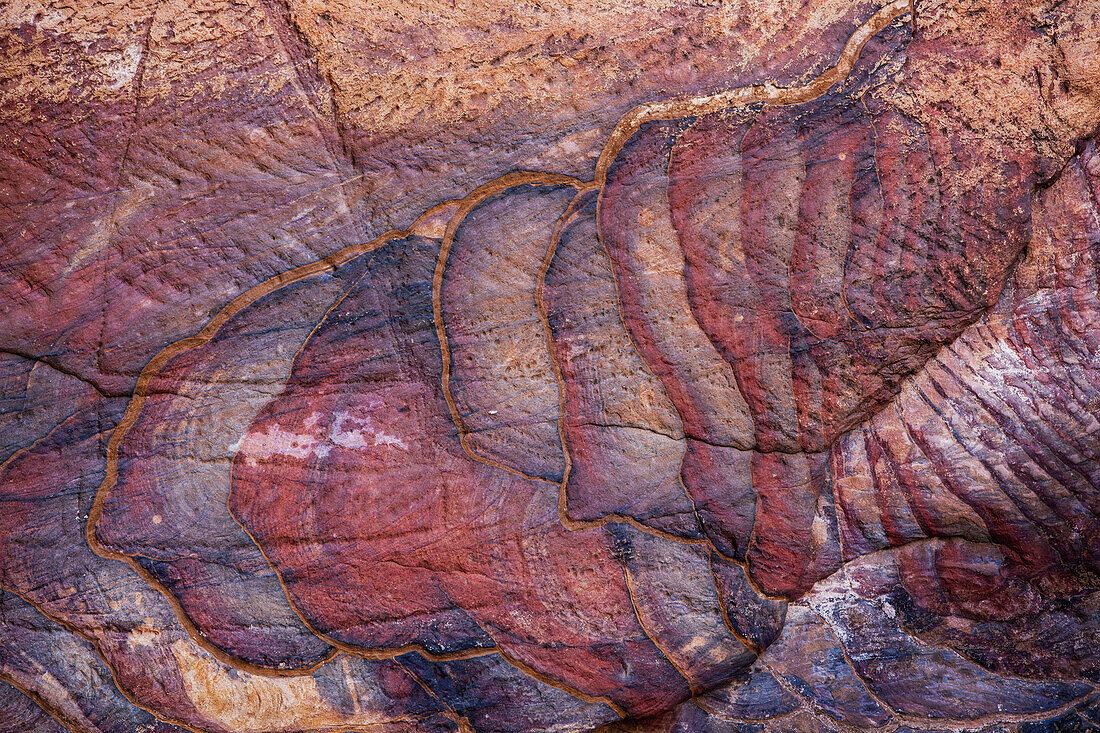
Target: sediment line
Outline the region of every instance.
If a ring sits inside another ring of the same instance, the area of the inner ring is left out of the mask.
[[[452,245],[458,229],[471,211],[489,197],[521,185],[536,187],[571,186],[580,194],[592,190],[593,183],[584,183],[574,177],[562,174],[520,172],[508,174],[477,188],[465,198],[449,224],[444,235],[434,272],[432,297],[434,321],[442,359],[442,371],[441,382],[443,394],[448,406],[452,421],[458,432],[460,444],[470,459],[531,480],[554,484],[558,482],[529,474],[480,454],[469,445],[469,433],[459,412],[450,388],[451,365],[450,350],[442,309],[442,281]]]
[[[866,41],[914,7],[911,0],[896,0],[874,14],[851,34],[837,62],[804,86],[782,87],[770,83],[741,87],[710,95],[638,105],[619,120],[598,158],[593,180],[585,182],[568,175],[525,171],[511,172],[478,187],[462,198],[449,200],[429,209],[407,228],[390,230],[367,242],[350,245],[314,262],[280,273],[248,289],[219,310],[198,333],[171,343],[155,355],[140,372],[131,402],[108,442],[105,477],[99,487],[84,530],[89,545],[97,556],[125,562],[168,600],[191,640],[224,664],[251,674],[276,677],[308,674],[329,661],[340,651],[370,659],[389,658],[412,651],[434,660],[462,659],[496,653],[521,672],[588,702],[606,704],[625,718],[623,709],[606,699],[592,697],[542,675],[497,647],[475,649],[451,654],[436,655],[415,644],[387,650],[369,650],[337,642],[307,624],[307,628],[334,647],[329,656],[306,667],[279,669],[257,666],[232,656],[206,639],[192,622],[174,595],[140,566],[132,555],[108,548],[99,542],[95,531],[112,488],[117,484],[119,448],[143,407],[152,381],[175,356],[208,343],[233,316],[263,297],[283,287],[339,267],[357,257],[394,241],[418,234],[435,238],[442,219],[449,215],[433,280],[433,302],[435,323],[443,359],[442,389],[465,452],[474,460],[525,477],[553,484],[559,483],[531,476],[476,454],[466,443],[464,427],[449,390],[450,360],[443,321],[440,294],[443,273],[454,236],[463,220],[482,200],[517,186],[573,186],[578,193],[574,201],[595,190],[601,194],[610,166],[629,138],[646,122],[703,115],[740,105],[759,103],[774,106],[804,103],[816,99],[848,76]],[[573,531],[601,527],[612,521],[628,523],[640,531],[678,542],[704,545],[721,556],[708,539],[690,540],[647,527],[634,518],[613,514],[591,522],[570,520],[565,511],[565,490],[570,460],[565,450],[566,471],[559,490],[559,515],[563,525]],[[548,330],[549,326],[543,295],[546,274],[555,252],[550,246],[537,281],[539,316]],[[561,375],[555,360],[551,357],[560,388]],[[286,593],[291,608],[301,616]],[[554,235],[560,236],[560,219]],[[728,557],[743,568],[746,564]]]
[[[686,118],[714,113],[731,107],[759,103],[769,106],[781,106],[805,103],[823,95],[832,87],[850,74],[866,42],[905,13],[914,11],[914,0],[895,0],[879,10],[855,30],[846,43],[837,62],[805,85],[784,87],[769,83],[741,87],[714,94],[638,105],[620,119],[610,136],[597,161],[594,182],[602,189],[610,166],[629,138],[645,123]]]

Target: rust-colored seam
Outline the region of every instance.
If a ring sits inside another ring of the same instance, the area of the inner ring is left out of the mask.
[[[855,733],[857,729],[841,722],[825,711],[817,701],[799,691],[783,675],[777,671],[761,656],[758,661],[788,695],[801,703],[802,711],[827,729],[839,731],[851,731]]]
[[[584,183],[569,175],[523,171],[509,173],[479,187],[461,199],[446,201],[426,211],[407,229],[393,229],[368,242],[350,245],[324,258],[274,276],[240,294],[218,312],[198,333],[168,345],[150,360],[139,375],[133,398],[108,442],[106,474],[98,489],[86,525],[86,537],[92,551],[103,558],[126,561],[138,574],[167,598],[188,634],[201,647],[223,663],[257,675],[280,676],[307,674],[328,661],[332,656],[304,668],[278,670],[252,665],[229,655],[202,636],[172,593],[142,568],[131,555],[109,549],[98,542],[95,531],[110,491],[118,480],[118,456],[121,443],[135,423],[145,401],[151,381],[170,360],[181,353],[209,342],[229,319],[259,299],[287,285],[340,266],[362,254],[416,232],[417,226],[453,207],[458,207],[447,227],[433,279],[433,310],[443,358],[442,389],[465,451],[474,460],[525,477],[547,482],[476,454],[467,446],[466,433],[449,389],[450,363],[440,296],[444,268],[454,236],[464,217],[486,198],[519,185],[547,186],[570,185],[581,191],[600,190],[599,206],[608,169],[627,140],[646,122],[701,115],[744,104],[790,105],[806,102],[820,96],[850,72],[865,42],[906,11],[912,11],[912,0],[896,0],[874,14],[854,32],[845,45],[838,62],[806,85],[785,88],[770,84],[742,87],[712,95],[640,105],[619,120],[598,160],[594,180]],[[641,531],[688,543],[712,545],[709,541],[685,540],[645,526],[632,517],[609,515],[597,524],[583,523],[585,529],[615,521],[625,521]],[[417,651],[429,658],[442,658],[413,645],[383,652],[381,657],[370,657],[364,650],[330,640],[317,633],[336,648],[369,658],[388,658],[406,651]],[[473,656],[493,652],[478,650]]]
[[[441,351],[442,361],[441,383],[443,394],[448,406],[452,421],[458,431],[460,443],[468,457],[476,461],[531,480],[554,484],[558,482],[529,474],[480,454],[471,447],[469,441],[469,432],[460,414],[450,389],[451,367],[451,358],[442,305],[442,283],[452,244],[458,229],[469,213],[485,199],[521,185],[540,187],[568,185],[580,190],[590,186],[571,176],[560,174],[520,171],[504,175],[477,188],[463,200],[447,227],[439,253],[433,279],[433,312],[437,336]]]
[[[670,532],[649,526],[634,517],[616,512],[610,512],[596,520],[577,520],[568,515],[568,484],[572,467],[571,456],[565,438],[565,422],[567,414],[564,377],[557,359],[553,339],[553,330],[549,322],[549,311],[545,299],[545,279],[556,253],[563,232],[579,212],[583,198],[597,189],[593,182],[580,189],[557,222],[536,281],[536,302],[540,319],[544,329],[547,347],[557,384],[559,399],[558,429],[565,466],[558,496],[558,513],[561,524],[570,531],[581,531],[600,528],[611,522],[626,523],[643,533],[682,544],[704,545],[717,551],[706,537],[695,539],[681,537]],[[620,321],[635,353],[648,373],[652,373],[630,336],[621,312],[621,303],[616,300]],[[686,497],[690,501],[701,531],[703,526],[694,501],[683,482],[678,470],[678,479]],[[610,258],[597,233],[597,240],[610,264]],[[619,291],[616,275],[612,272],[617,294]],[[665,391],[664,383],[657,378],[657,384]],[[682,469],[683,453],[679,461]]]
[[[40,605],[20,592],[7,586],[0,585],[0,590],[9,592],[17,596],[44,616],[60,625],[72,633],[92,644],[97,655],[101,658],[111,675],[113,684],[121,695],[134,706],[148,713],[160,721],[183,728],[194,733],[208,733],[182,720],[169,717],[152,709],[138,702],[119,682],[117,673],[108,661],[108,657],[102,648],[100,640],[71,624],[49,613]]]
[[[609,168],[627,141],[646,122],[678,119],[712,113],[734,106],[757,103],[773,106],[800,104],[819,97],[850,73],[865,43],[876,34],[905,13],[913,11],[913,0],[896,0],[875,13],[849,37],[836,64],[827,69],[806,85],[795,87],[781,87],[771,84],[746,86],[713,95],[639,105],[620,119],[599,157],[593,184],[598,191],[597,204],[597,236],[608,260],[613,261],[598,232],[605,183]],[[752,532],[746,551],[746,561],[730,560],[747,569],[752,537]],[[648,370],[652,371],[626,329],[634,350]],[[566,527],[572,529],[578,524],[560,512]],[[620,322],[627,328],[622,313],[621,294],[617,299]],[[621,291],[617,274],[613,273],[617,293]],[[628,521],[635,526],[640,525],[634,520],[615,516],[615,519]],[[684,491],[695,506],[694,499],[684,484]],[[708,539],[705,543],[725,558]],[[749,583],[759,592],[750,577]],[[653,533],[649,527],[642,530]],[[612,519],[609,515],[602,523]]]
[[[733,362],[725,355],[713,336],[697,318],[697,310],[692,303],[692,287],[688,278],[689,261],[683,248],[683,234],[677,227],[672,214],[672,206],[669,197],[669,189],[671,185],[671,172],[676,151],[684,135],[695,127],[697,119],[685,128],[677,132],[669,150],[664,172],[664,180],[661,189],[665,209],[668,213],[668,225],[674,236],[672,246],[679,249],[684,264],[681,276],[684,286],[684,304],[686,308],[685,315],[711,345],[718,360],[724,367],[723,372],[728,374],[727,379],[737,393],[745,407],[745,417],[752,426],[752,433],[746,438],[745,449],[755,447],[756,421],[748,401],[741,377]],[[738,142],[738,155],[740,160],[744,137],[759,118],[748,125]],[[701,428],[710,432],[710,421],[704,416],[705,423]],[[744,250],[744,242],[740,241],[740,247]],[[689,440],[697,437],[684,435]],[[738,170],[743,170],[741,161]],[[743,190],[743,182],[738,184]],[[743,201],[743,196],[739,195],[739,200]]]
[[[79,413],[83,411],[87,405],[86,404],[81,406],[67,415],[58,423],[52,428],[29,444],[18,449],[0,463],[0,473],[6,470],[11,464],[21,457],[32,451],[44,442],[52,437],[54,433],[64,426]]]
[[[646,122],[677,119],[714,113],[733,106],[760,103],[771,106],[793,105],[810,101],[822,95],[851,72],[866,41],[912,8],[912,0],[895,0],[879,10],[853,32],[846,43],[836,64],[828,68],[807,84],[793,87],[783,87],[768,83],[741,87],[715,94],[639,105],[622,117],[616,125],[599,157],[596,168],[595,182],[602,188],[611,164],[627,141]]]
[[[628,717],[626,711],[619,705],[607,697],[590,695],[559,681],[553,679],[535,670],[501,649],[499,654],[506,662],[520,671],[536,680],[555,688],[559,689],[576,698],[591,704],[603,704],[607,706],[623,719]]]
[[[713,560],[715,553],[708,553],[708,567],[714,586],[718,602],[719,609],[723,622],[730,634],[758,657],[763,651],[757,643],[747,637],[736,628],[729,617],[725,602],[719,587],[719,582],[713,566]]]
[[[204,345],[214,338],[223,326],[240,311],[276,290],[314,275],[333,270],[360,255],[378,248],[395,239],[406,237],[417,229],[418,225],[452,206],[456,203],[449,201],[429,209],[406,230],[391,230],[368,242],[350,245],[324,258],[273,276],[242,293],[225,306],[197,333],[166,346],[146,364],[138,378],[133,397],[121,420],[112,433],[108,443],[105,476],[98,489],[85,528],[86,539],[93,552],[102,558],[125,561],[142,579],[163,595],[172,607],[186,632],[196,644],[220,661],[236,669],[261,676],[287,676],[308,674],[332,659],[337,650],[333,650],[315,662],[294,668],[275,669],[252,664],[227,653],[204,636],[190,618],[174,594],[136,561],[135,556],[108,548],[99,543],[95,530],[104,510],[108,496],[118,480],[119,448],[126,435],[136,422],[153,380],[169,361],[184,351]]]
[[[0,679],[8,684],[29,699],[51,718],[57,722],[60,726],[71,733],[83,733],[83,729],[68,720],[68,716],[64,714],[48,700],[37,692],[16,681],[12,675],[5,673],[0,673]]]
[[[700,694],[689,674],[676,663],[668,651],[666,651],[658,641],[657,635],[649,631],[646,626],[641,614],[633,588],[633,576],[624,561],[623,570],[625,584],[635,617],[642,631],[653,645],[685,681],[692,697]]]
[[[830,623],[819,613],[811,608],[810,610],[819,618],[837,644],[845,661],[856,679],[868,696],[887,712],[890,716],[900,720],[905,717],[872,690],[868,683],[859,672],[844,645]]]
[[[316,661],[302,667],[283,669],[265,667],[234,657],[215,645],[205,637],[193,622],[175,595],[158,579],[137,562],[135,557],[121,553],[114,553],[122,560],[151,587],[160,593],[168,602],[176,614],[183,629],[194,642],[221,662],[241,671],[263,676],[275,677],[307,674],[315,670],[332,659],[338,651],[334,649]],[[47,617],[77,633],[81,633],[63,621],[39,609]],[[54,428],[55,431],[62,426],[64,422]],[[11,462],[19,453],[9,458]],[[31,600],[23,599],[34,605]],[[12,589],[17,595],[23,596]]]
[[[611,512],[596,520],[577,520],[568,516],[568,495],[567,488],[572,469],[571,455],[565,437],[565,423],[567,412],[565,397],[565,382],[554,345],[553,330],[549,321],[549,309],[545,299],[546,277],[557,251],[562,234],[579,213],[585,198],[595,190],[594,184],[588,184],[579,190],[556,223],[536,280],[535,299],[538,313],[544,332],[547,351],[558,389],[558,413],[557,426],[564,463],[563,474],[558,491],[558,514],[560,523],[569,531],[581,531],[601,528],[613,521],[628,524],[641,532],[679,543],[702,545],[709,544],[705,538],[695,539],[684,538],[666,531],[647,526],[635,518],[615,512]]]
[[[336,649],[348,655],[370,660],[387,660],[411,652],[415,652],[432,661],[452,661],[463,660],[490,655],[499,651],[497,647],[475,647],[454,652],[432,652],[417,642],[395,647],[368,649],[342,641],[319,629],[310,621],[296,603],[280,571],[269,557],[260,543],[230,509],[229,516],[251,540],[271,568],[283,591],[288,605],[310,632]]]
[[[446,716],[453,721],[462,733],[475,733],[475,729],[467,717],[457,713],[452,706],[440,697],[435,691],[430,688],[422,678],[398,659],[394,659],[394,662],[422,688],[426,693],[437,701],[444,710]]]
[[[566,439],[565,420],[567,411],[566,398],[566,386],[561,366],[558,361],[549,318],[549,308],[545,300],[546,277],[555,257],[563,232],[575,219],[582,207],[582,202],[594,188],[587,187],[579,190],[558,219],[553,230],[536,279],[534,296],[539,319],[543,329],[546,348],[556,383],[558,395],[558,406],[557,427],[564,465],[558,495],[558,510],[559,520],[566,529],[573,529],[568,525],[572,520],[568,517],[566,488],[572,471],[572,460]]]
[[[0,591],[8,592],[16,596],[47,618],[61,626],[71,633],[89,642],[110,673],[113,685],[123,698],[135,707],[148,713],[157,720],[185,729],[194,733],[209,733],[210,728],[200,728],[181,719],[170,717],[136,700],[132,693],[126,690],[119,680],[117,674],[102,647],[101,640],[78,627],[48,612],[38,603],[19,591],[0,583]],[[339,732],[356,733],[370,733],[377,730],[380,723],[356,724],[347,723],[328,726],[318,729],[318,733],[335,733]],[[409,716],[401,716],[388,722],[396,722],[410,719]],[[300,732],[316,730],[311,725],[296,730]],[[416,651],[429,658],[432,656],[418,649],[410,649],[407,651]],[[43,705],[43,709],[48,713],[53,714],[49,708]],[[19,686],[12,681],[13,686]]]

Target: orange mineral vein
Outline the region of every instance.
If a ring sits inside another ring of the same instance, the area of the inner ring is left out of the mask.
[[[451,240],[465,216],[484,200],[516,186],[572,185],[580,194],[602,190],[610,165],[629,138],[646,122],[704,115],[745,104],[780,106],[803,103],[819,97],[848,76],[867,40],[912,9],[912,0],[896,0],[877,11],[851,34],[835,64],[804,85],[785,87],[772,84],[752,85],[712,94],[638,105],[620,119],[598,157],[593,180],[586,182],[561,174],[527,171],[510,172],[484,184],[460,199],[447,200],[423,213],[407,228],[390,230],[369,241],[350,245],[314,262],[280,273],[250,288],[225,305],[199,332],[167,345],[148,362],[139,375],[132,398],[121,421],[111,434],[107,449],[106,470],[87,520],[86,537],[91,549],[100,557],[124,561],[167,598],[191,638],[222,662],[249,673],[271,676],[306,675],[329,660],[338,650],[306,668],[272,669],[251,664],[227,654],[203,637],[170,591],[147,573],[132,556],[106,547],[97,540],[96,527],[110,492],[118,480],[119,448],[143,408],[150,384],[169,361],[185,351],[207,344],[234,315],[263,297],[283,287],[336,268],[391,241],[417,235],[443,239],[433,282],[434,316],[444,363],[441,379],[448,406],[466,452],[474,459],[514,473],[520,472],[471,452],[464,439],[465,431],[448,389],[449,357],[439,298],[439,290]],[[626,521],[643,532],[657,533],[627,517],[610,516],[598,522],[573,522],[560,513],[565,527],[574,531],[613,521]],[[480,653],[498,652],[517,669],[584,699],[589,698],[539,674],[494,648]],[[373,658],[396,656],[413,648],[363,651],[339,645],[343,651]],[[544,271],[555,254],[552,243],[542,264]],[[435,655],[415,649],[429,658],[455,658],[455,655]],[[545,321],[545,307],[539,297],[540,318]],[[705,541],[672,538],[697,544],[709,544]],[[560,487],[564,490],[568,469]]]

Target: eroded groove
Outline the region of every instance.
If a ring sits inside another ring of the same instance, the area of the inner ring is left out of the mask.
[[[908,0],[896,2],[881,9],[851,35],[837,63],[806,85],[786,88],[769,85],[756,85],[708,96],[639,106],[622,118],[604,147],[597,164],[595,179],[586,183],[574,177],[532,172],[511,173],[479,187],[463,198],[445,202],[423,214],[410,228],[388,232],[370,242],[346,247],[331,256],[275,276],[235,298],[194,335],[171,344],[155,356],[142,371],[130,405],[107,445],[107,474],[99,488],[86,530],[89,543],[100,557],[124,560],[167,598],[194,640],[227,664],[258,674],[306,674],[329,660],[322,661],[308,669],[278,670],[251,668],[209,644],[189,622],[177,600],[133,562],[133,557],[101,546],[94,528],[103,510],[104,501],[117,480],[119,449],[144,403],[151,381],[175,356],[208,342],[235,314],[262,297],[289,284],[338,267],[367,252],[412,234],[427,232],[443,235],[435,270],[432,297],[435,328],[442,355],[441,385],[462,449],[470,459],[523,478],[558,485],[558,513],[561,524],[571,531],[585,531],[615,522],[626,523],[643,532],[675,542],[700,545],[717,554],[729,555],[729,547],[720,551],[709,538],[688,538],[653,528],[629,516],[612,513],[600,519],[580,521],[569,518],[567,488],[572,463],[564,435],[565,405],[562,369],[554,353],[548,308],[545,301],[546,275],[554,259],[560,234],[580,208],[583,197],[597,191],[601,202],[611,167],[631,138],[648,123],[700,116],[743,105],[784,106],[810,102],[846,79],[868,39],[913,8]],[[577,194],[556,223],[536,277],[535,299],[558,389],[558,434],[566,464],[561,482],[528,473],[479,452],[470,442],[469,433],[451,392],[452,366],[441,296],[444,274],[456,232],[471,211],[487,198],[521,186],[571,186]],[[605,698],[589,695],[551,679],[496,647],[436,655],[415,644],[389,649],[368,650],[332,639],[310,626],[314,633],[342,651],[371,659],[390,658],[413,650],[430,659],[462,659],[495,653],[526,674],[586,701],[608,704],[622,716],[626,712]],[[752,553],[757,523],[754,519],[745,552]],[[799,450],[761,448],[760,453],[799,454]],[[892,712],[895,719],[917,728],[918,721]],[[295,606],[280,575],[280,582],[295,613],[310,625]],[[618,283],[620,318],[623,322],[621,288]],[[1051,711],[1018,719],[1037,720]],[[846,511],[837,497],[836,512]],[[831,441],[822,447],[826,451],[834,446]],[[888,445],[879,446],[884,454],[889,452]],[[882,409],[893,402],[883,400]],[[713,447],[727,447],[717,441]],[[828,493],[836,497],[834,486]]]

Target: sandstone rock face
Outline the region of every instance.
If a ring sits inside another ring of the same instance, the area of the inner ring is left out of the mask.
[[[1100,2],[1028,0],[841,2],[364,3],[329,0],[87,2],[12,0],[0,12],[0,731],[738,731],[1100,731]]]

